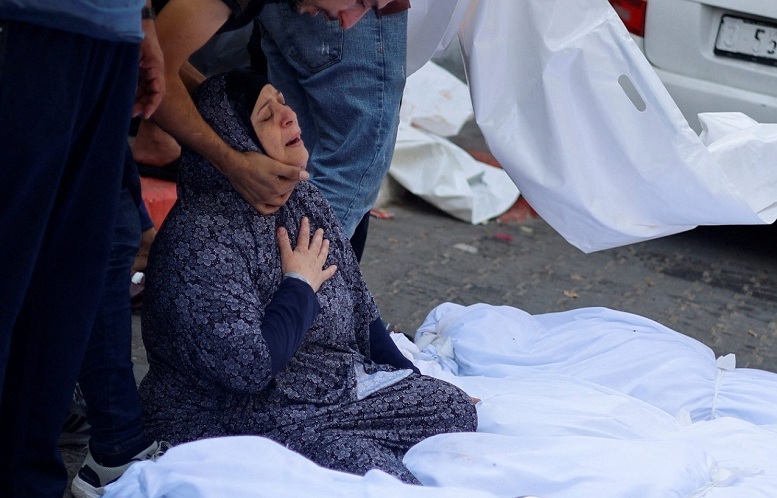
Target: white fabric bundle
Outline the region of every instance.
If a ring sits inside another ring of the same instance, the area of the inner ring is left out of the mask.
[[[506,496],[529,494],[558,497],[631,496],[777,496],[777,461],[767,455],[777,453],[777,373],[735,368],[733,354],[717,359],[702,343],[642,317],[599,307],[533,316],[517,309],[480,304],[467,307],[446,303],[434,309],[416,335],[416,345],[398,336],[395,341],[423,372],[448,380],[483,401],[478,405],[479,425],[477,434],[444,434],[423,441],[409,451],[404,461],[425,485],[464,486]]]

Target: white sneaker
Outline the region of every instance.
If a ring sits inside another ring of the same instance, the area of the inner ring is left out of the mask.
[[[96,463],[90,452],[88,452],[82,466],[72,482],[71,491],[76,498],[98,498],[103,495],[105,486],[116,480],[133,464],[140,461],[149,460],[154,461],[163,455],[171,446],[167,441],[157,442],[155,441],[125,464],[117,467],[105,467]]]

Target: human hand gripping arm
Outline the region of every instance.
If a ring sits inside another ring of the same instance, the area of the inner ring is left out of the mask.
[[[328,255],[329,241],[325,239],[323,229],[318,228],[311,239],[310,234],[310,226],[307,217],[301,220],[296,247],[292,249],[287,230],[281,226],[277,232],[277,237],[280,253],[282,270],[283,274],[295,273],[304,277],[316,293],[321,285],[335,274],[337,267],[333,265],[323,268]]]
[[[152,121],[182,144],[203,156],[228,178],[237,191],[260,213],[267,214],[276,211],[286,200],[298,181],[307,179],[309,174],[298,167],[285,164],[255,152],[240,152],[231,148],[201,117],[181,77],[181,70],[187,62],[189,57],[212,37],[230,16],[231,12],[228,6],[220,0],[170,0],[157,17],[156,28],[160,46],[164,56],[164,77],[166,88],[165,97],[152,117]]]
[[[139,77],[134,106],[132,112],[133,118],[141,114],[146,120],[154,113],[162,101],[165,92],[164,71],[164,58],[157,37],[154,18],[143,18],[142,23],[144,38],[141,43],[140,48]],[[151,1],[147,0],[145,7],[151,9]]]

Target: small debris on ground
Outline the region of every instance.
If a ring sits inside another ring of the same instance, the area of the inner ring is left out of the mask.
[[[479,251],[478,250],[477,248],[471,245],[462,243],[454,244],[454,248],[468,253],[475,254]]]

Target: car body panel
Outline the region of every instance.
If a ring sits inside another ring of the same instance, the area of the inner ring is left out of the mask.
[[[636,41],[693,128],[698,132],[700,127],[696,114],[703,112],[738,111],[743,112],[760,122],[777,122],[777,66],[715,53],[715,46],[721,21],[726,16],[777,26],[777,0],[648,0],[644,38],[635,36]]]

